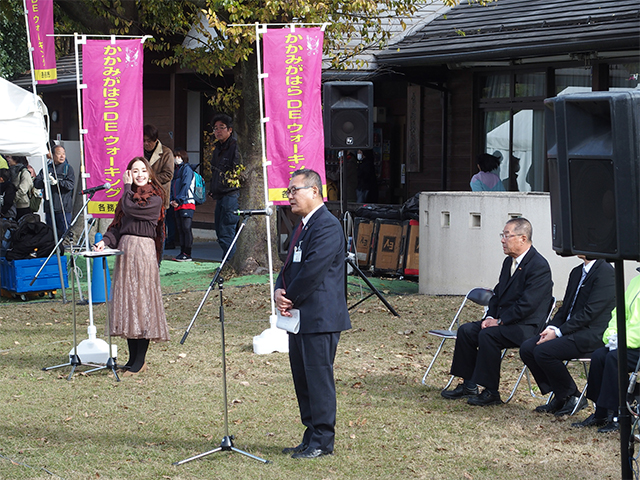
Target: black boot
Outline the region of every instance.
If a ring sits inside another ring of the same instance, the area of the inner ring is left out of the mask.
[[[130,368],[130,372],[136,373],[142,370],[146,370],[145,360],[149,344],[149,339],[136,339],[137,347],[135,360]]]
[[[127,339],[129,354],[129,358],[126,364],[121,367],[125,370],[129,370],[132,366],[133,365],[136,358],[137,352],[137,340],[135,339]]]

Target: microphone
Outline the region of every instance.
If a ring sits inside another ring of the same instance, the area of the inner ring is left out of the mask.
[[[111,188],[111,184],[107,182],[105,184],[90,188],[88,188],[79,192],[79,195],[83,195],[92,194],[96,192],[102,190]]]
[[[247,216],[260,215],[265,215],[270,216],[274,213],[271,207],[267,207],[266,209],[260,210],[238,210],[234,213],[237,215]]]

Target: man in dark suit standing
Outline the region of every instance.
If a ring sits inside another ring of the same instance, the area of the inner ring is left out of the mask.
[[[301,169],[293,173],[287,192],[292,212],[303,217],[289,244],[289,255],[276,282],[274,295],[279,314],[291,317],[293,308],[299,311],[300,319],[299,333],[289,333],[289,353],[291,369],[302,422],[306,428],[301,442],[298,446],[284,449],[282,453],[292,453],[292,458],[314,458],[333,453],[336,417],[336,397],[333,364],[341,331],[351,328],[346,302],[345,289],[345,251],[344,236],[339,222],[329,211],[323,203],[322,182],[318,173],[309,169]]]
[[[615,272],[613,267],[602,259],[596,260],[579,255],[585,264],[575,267],[571,272],[562,305],[550,323],[541,333],[525,341],[520,347],[520,356],[535,378],[542,394],[554,392],[554,399],[547,404],[536,407],[535,411],[542,413],[553,413],[557,416],[570,415],[574,409],[579,410],[587,406],[585,397],[578,406],[580,393],[573,379],[565,366],[564,361],[589,355],[598,348],[603,347],[602,336],[611,317],[611,312],[615,305]]]
[[[532,227],[529,221],[523,218],[515,218],[508,221],[500,234],[503,250],[507,257],[503,263],[498,283],[494,289],[494,294],[489,303],[487,314],[482,321],[463,324],[458,330],[451,370],[451,374],[463,378],[463,383],[453,390],[442,390],[441,395],[448,399],[468,398],[467,404],[484,406],[502,403],[498,389],[500,378],[501,352],[504,348],[518,347],[527,339],[533,336],[547,316],[551,306],[553,285],[550,268],[547,261],[532,245]],[[483,392],[479,394],[478,385],[485,386]]]

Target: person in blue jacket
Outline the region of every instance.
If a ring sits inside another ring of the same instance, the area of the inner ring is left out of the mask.
[[[505,191],[504,185],[499,176],[495,172],[498,168],[500,164],[500,159],[493,155],[486,153],[484,153],[477,156],[477,166],[480,171],[471,178],[470,185],[472,191]]]
[[[192,227],[193,215],[195,211],[194,184],[194,174],[193,167],[189,164],[189,160],[187,152],[183,150],[176,150],[174,157],[175,167],[173,179],[171,185],[171,199],[170,203],[174,210],[176,229],[178,236],[180,247],[180,254],[176,256],[174,260],[179,261],[193,261],[191,256],[193,240]]]

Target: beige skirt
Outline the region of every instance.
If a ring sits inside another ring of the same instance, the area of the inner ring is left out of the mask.
[[[116,258],[112,284],[112,294],[109,307],[110,319],[110,335],[131,339],[147,339],[157,341],[169,341],[169,335],[160,284],[159,271],[154,240],[151,238],[126,235],[120,238],[118,249],[125,252]]]

